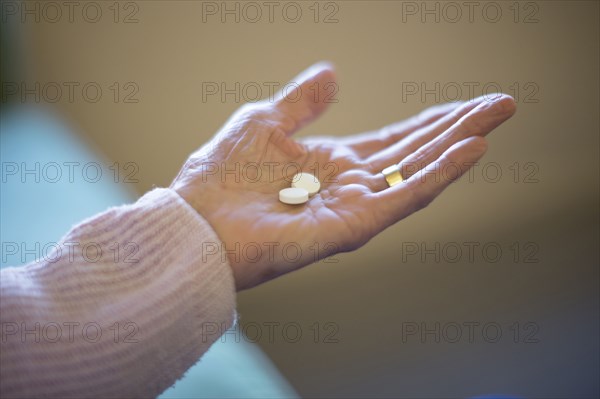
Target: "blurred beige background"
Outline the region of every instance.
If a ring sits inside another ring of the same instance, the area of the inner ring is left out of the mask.
[[[202,82],[234,84],[277,82],[283,84],[314,61],[329,60],[337,66],[339,82],[338,103],[300,135],[322,134],[343,135],[375,128],[407,117],[437,102],[433,95],[403,97],[407,83],[447,86],[453,82],[464,88],[461,99],[468,99],[467,82],[476,82],[475,95],[481,94],[481,87],[493,81],[518,100],[518,113],[490,136],[490,149],[482,163],[498,163],[503,173],[498,182],[485,181],[483,168],[476,166],[473,181],[462,179],[427,209],[390,228],[357,252],[336,256],[337,263],[320,263],[238,295],[241,323],[297,322],[304,333],[298,344],[279,338],[272,344],[264,337],[258,342],[302,396],[339,397],[438,397],[501,393],[537,397],[591,397],[598,394],[598,349],[599,2],[587,1],[496,2],[482,13],[487,2],[478,3],[470,23],[465,7],[458,23],[448,3],[385,1],[295,2],[304,12],[298,23],[286,22],[281,11],[287,2],[279,2],[271,24],[265,15],[256,23],[245,21],[255,15],[240,2],[240,22],[203,13],[203,1],[138,1],[121,4],[117,24],[109,2],[98,2],[104,14],[99,23],[88,23],[76,12],[74,22],[18,22],[28,47],[19,79],[29,82],[98,82],[104,90],[100,102],[61,100],[54,105],[94,146],[121,165],[133,161],[139,166],[134,187],[140,195],[154,186],[167,186],[189,153],[207,140],[239,105],[231,96],[202,98]],[[465,323],[500,323],[503,335],[499,343],[486,343],[476,329],[475,342],[420,341],[417,335],[403,340],[403,323]],[[439,262],[420,252],[403,260],[401,250],[406,242],[433,246],[469,242],[498,243],[503,252],[498,263],[487,262],[479,248],[472,262],[464,255],[454,264],[443,253]],[[536,322],[538,343],[514,343],[510,325]],[[440,22],[407,11],[440,6]],[[326,322],[337,324],[336,343],[323,343]],[[137,103],[123,103],[128,81],[138,86]],[[114,104],[109,86],[119,81],[119,102]],[[503,12],[497,23],[489,21],[498,7]],[[121,23],[131,11],[138,23]],[[319,323],[320,334],[315,344],[313,324]],[[337,22],[324,24],[323,19],[332,13]],[[525,263],[528,254],[538,263]],[[314,7],[320,11],[316,24]]]

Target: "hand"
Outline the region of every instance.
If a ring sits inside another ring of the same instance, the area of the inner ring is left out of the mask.
[[[484,136],[515,113],[515,101],[508,95],[487,96],[466,102],[435,106],[408,120],[371,132],[345,138],[317,137],[296,141],[291,136],[302,127],[317,118],[328,106],[327,95],[315,96],[314,90],[336,82],[332,66],[318,63],[293,80],[298,86],[285,95],[281,92],[273,99],[245,105],[236,112],[210,142],[191,155],[171,186],[209,222],[225,245],[238,290],[246,289],[335,253],[357,249],[382,230],[426,206],[485,153],[487,146]],[[322,189],[303,205],[288,205],[278,201],[278,191],[290,186],[292,176],[298,172],[297,165],[304,171],[318,175]],[[390,188],[380,171],[398,162],[405,181]]]

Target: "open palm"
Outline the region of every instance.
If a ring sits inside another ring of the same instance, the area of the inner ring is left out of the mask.
[[[344,138],[326,137],[312,137],[297,141],[290,136],[322,113],[328,105],[329,96],[315,93],[314,88],[324,88],[336,83],[331,65],[317,64],[296,77],[293,91],[281,93],[274,99],[244,106],[236,112],[214,138],[190,157],[171,186],[204,217],[215,230],[231,264],[238,289],[248,288],[332,254],[356,249],[382,230],[425,206],[483,155],[486,149],[485,135],[511,116],[515,110],[514,99],[505,95],[488,96],[463,103],[453,103],[433,107],[408,120],[370,132]],[[301,171],[318,175],[322,189],[303,205],[287,205],[278,200],[278,191],[290,186],[292,176]],[[405,181],[390,188],[380,172],[384,167],[399,163]]]

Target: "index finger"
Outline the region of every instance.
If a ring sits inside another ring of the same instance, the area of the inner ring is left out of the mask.
[[[453,102],[433,106],[428,108],[420,113],[407,119],[383,127],[374,131],[358,134],[341,139],[343,144],[349,145],[359,156],[365,157],[384,149],[399,141],[423,127],[431,124],[453,111],[465,102]]]

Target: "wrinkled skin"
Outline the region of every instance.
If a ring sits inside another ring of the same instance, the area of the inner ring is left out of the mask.
[[[220,130],[210,142],[191,155],[171,185],[213,228],[227,251],[227,259],[232,268],[237,290],[246,289],[335,253],[355,250],[387,227],[425,207],[451,183],[482,157],[487,147],[484,136],[514,114],[515,104],[511,96],[500,94],[463,102],[435,106],[410,119],[370,132],[342,138],[316,137],[294,141],[292,135],[323,112],[332,98],[326,93],[315,94],[314,88],[328,88],[336,81],[331,65],[321,63],[313,66],[293,80],[298,86],[273,98],[241,107]],[[278,201],[278,191],[290,186],[292,176],[300,170],[318,175],[322,189],[303,205],[288,205]],[[399,164],[405,181],[390,188],[380,171],[391,164]]]

